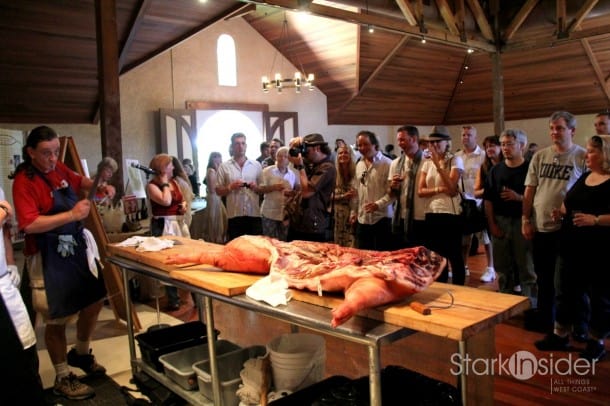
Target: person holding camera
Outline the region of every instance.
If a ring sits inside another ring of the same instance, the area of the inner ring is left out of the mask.
[[[262,235],[262,227],[260,210],[259,185],[262,179],[262,165],[255,160],[251,160],[246,157],[246,136],[242,133],[236,133],[231,136],[231,159],[218,166],[216,192],[220,196],[226,198],[226,208],[228,220],[227,229],[227,237],[229,241],[242,235]]]
[[[331,200],[336,180],[336,169],[331,159],[332,152],[321,134],[313,133],[302,137],[297,137],[291,140],[289,152],[291,162],[298,173],[301,188],[298,220],[291,222],[288,240],[300,240],[326,242],[330,223]]]

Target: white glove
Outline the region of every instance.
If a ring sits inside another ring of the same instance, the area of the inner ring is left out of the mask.
[[[15,287],[19,288],[19,287],[21,280],[21,276],[17,266],[15,265],[8,265],[7,267],[9,276],[12,283]]]

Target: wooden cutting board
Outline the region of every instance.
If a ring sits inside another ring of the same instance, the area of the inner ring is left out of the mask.
[[[500,293],[479,289],[435,282],[424,291],[408,297],[401,302],[361,311],[359,315],[424,332],[457,340],[463,340],[481,331],[510,318],[522,312],[530,307],[528,298],[521,296]],[[343,303],[344,299],[342,295],[332,294],[326,294],[319,296],[313,292],[296,290],[292,289],[293,299],[333,309]],[[424,315],[417,312],[410,307],[411,301],[416,301],[431,307],[431,315]],[[455,301],[451,307],[442,309],[433,306],[445,307],[451,305],[451,297],[448,293],[450,291]]]
[[[108,244],[107,249],[110,254],[126,258],[168,272],[171,277],[217,293],[229,296],[241,294],[256,281],[261,278],[261,275],[238,273],[225,271],[212,265],[187,263],[178,265],[174,264],[165,264],[166,259],[171,255],[190,253],[208,249],[210,243],[192,239],[172,236],[173,237],[158,237],[162,239],[170,239],[175,241],[175,245],[171,248],[150,252],[139,252],[133,247],[122,247],[115,244]]]
[[[248,274],[223,271],[205,270],[199,270],[195,268],[189,268],[187,269],[175,270],[170,272],[171,277],[181,281],[189,283],[195,286],[227,296],[233,296],[245,293],[246,289],[264,276],[260,275]]]
[[[148,265],[167,272],[178,269],[193,266],[199,266],[203,269],[208,269],[212,265],[205,265],[189,263],[185,264],[166,264],[165,262],[170,255],[174,255],[195,252],[203,250],[210,244],[200,240],[194,240],[189,238],[172,236],[170,237],[157,237],[161,239],[169,239],[174,241],[174,246],[160,251],[136,251],[136,247],[123,247],[116,244],[107,244],[107,250],[110,254],[120,256],[141,263]]]

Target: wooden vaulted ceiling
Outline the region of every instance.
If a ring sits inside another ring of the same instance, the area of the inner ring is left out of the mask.
[[[458,124],[494,121],[494,116],[508,120],[543,117],[560,108],[579,114],[591,113],[610,107],[610,0],[338,0],[334,2],[319,0],[275,0],[242,2],[233,0],[116,0],[117,29],[119,44],[119,72],[124,73],[207,27],[226,18],[243,18],[256,30],[297,66],[316,75],[315,85],[327,96],[329,124]],[[99,101],[96,34],[95,0],[0,0],[0,122],[17,123],[47,122],[92,123],[98,119]],[[288,21],[290,39],[281,38],[283,19]]]

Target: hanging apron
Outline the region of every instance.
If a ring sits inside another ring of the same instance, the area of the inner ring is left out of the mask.
[[[36,235],[36,241],[41,254],[46,295],[49,308],[49,316],[53,319],[64,317],[74,314],[91,304],[100,300],[106,295],[106,291],[101,272],[95,277],[89,269],[86,244],[83,234],[83,226],[78,220],[63,225],[47,232]],[[43,175],[39,174],[52,189],[53,207],[46,215],[51,215],[72,209],[78,200],[77,196],[71,186],[60,189],[54,189]]]

